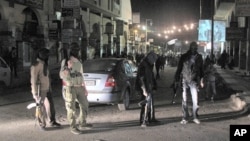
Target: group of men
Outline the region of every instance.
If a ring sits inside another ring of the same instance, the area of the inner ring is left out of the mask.
[[[180,123],[183,124],[187,124],[190,119],[190,115],[188,109],[188,105],[187,100],[188,90],[190,90],[192,101],[192,114],[193,118],[192,119],[195,124],[200,124],[200,120],[198,118],[198,112],[199,108],[198,101],[198,91],[199,87],[204,87],[204,81],[206,81],[206,85],[212,85],[213,87],[211,99],[212,101],[216,93],[215,88],[214,70],[212,71],[213,67],[213,63],[211,60],[208,64],[203,64],[203,60],[202,55],[197,52],[198,46],[196,42],[191,42],[189,50],[185,53],[181,55],[180,60],[179,58],[177,69],[174,77],[175,87],[181,87],[182,91],[182,109],[183,117]],[[142,127],[145,127],[152,122],[156,121],[154,112],[153,95],[153,91],[156,87],[155,79],[153,71],[153,66],[157,60],[157,55],[153,52],[149,52],[139,64],[138,68],[137,81],[137,87],[141,91],[142,101],[138,104],[142,107],[140,117],[140,122]],[[208,87],[206,91],[207,98],[210,96]],[[207,70],[204,72],[204,68]],[[203,80],[205,76],[205,80]]]
[[[69,53],[61,63],[61,68],[59,74],[63,82],[63,95],[67,112],[67,118],[70,124],[70,131],[74,134],[81,134],[83,129],[87,129],[91,127],[91,124],[87,124],[86,120],[88,111],[88,107],[89,105],[87,99],[88,92],[87,91],[84,83],[84,79],[82,76],[83,70],[82,64],[79,58],[79,54],[80,48],[77,43],[72,43],[69,49]],[[48,65],[49,54],[49,50],[45,48],[42,48],[38,50],[36,59],[31,67],[31,90],[33,97],[37,104],[39,104],[40,112],[39,116],[37,117],[39,125],[42,130],[46,130],[47,116],[49,120],[50,126],[55,127],[60,127],[61,125],[56,121],[55,114],[55,110],[53,102],[51,88],[49,72]],[[76,112],[76,106],[75,108],[76,101],[79,105],[80,113],[77,119]]]
[[[84,83],[83,70],[82,64],[79,58],[79,45],[76,43],[72,43],[69,49],[69,53],[61,63],[60,76],[63,82],[63,95],[67,112],[67,118],[69,122],[71,132],[75,134],[81,134],[83,129],[92,127],[92,124],[87,124],[86,120],[88,112],[88,108],[89,104],[87,99],[88,91],[87,91]],[[189,115],[187,101],[188,88],[190,89],[193,105],[192,112],[193,120],[196,124],[200,124],[197,113],[199,108],[198,101],[198,88],[199,86],[203,87],[203,79],[204,75],[203,66],[203,60],[201,55],[197,51],[198,46],[196,42],[192,42],[188,51],[180,57],[174,79],[177,85],[180,81],[182,85],[182,106],[183,118],[180,124],[186,124],[189,120]],[[38,121],[41,129],[46,130],[46,112],[49,117],[51,126],[60,127],[61,125],[55,121],[55,110],[51,94],[51,89],[48,65],[49,49],[43,48],[38,51],[37,60],[31,67],[31,91],[36,102],[40,104],[42,113]],[[138,66],[138,71],[136,81],[136,88],[141,94],[141,101],[138,105],[141,107],[140,118],[140,123],[142,127],[145,127],[152,122],[158,122],[155,117],[154,106],[154,91],[157,87],[155,76],[153,70],[155,64],[158,57],[152,50],[141,60]],[[76,110],[75,103],[78,102],[79,104],[80,113],[78,118],[76,118]],[[45,104],[45,99],[48,99],[48,105]]]

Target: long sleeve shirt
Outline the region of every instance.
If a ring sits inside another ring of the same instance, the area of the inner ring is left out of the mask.
[[[47,76],[44,75],[43,70],[44,65],[44,61],[43,61],[39,59],[37,59],[38,63],[36,65],[32,65],[30,70],[31,78],[30,80],[31,84],[31,91],[33,95],[38,94],[38,84],[40,84],[40,90],[44,91],[48,91],[50,87],[49,70],[47,70]]]

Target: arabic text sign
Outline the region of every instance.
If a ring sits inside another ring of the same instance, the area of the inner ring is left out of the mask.
[[[236,11],[236,16],[242,16],[240,17],[250,16],[250,0],[236,0],[236,9],[235,7]]]

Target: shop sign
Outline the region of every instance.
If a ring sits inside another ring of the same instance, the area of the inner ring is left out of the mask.
[[[79,18],[80,16],[80,8],[78,7],[74,7],[76,8],[62,8],[62,17],[70,17]]]
[[[230,28],[226,28],[226,39],[227,41],[232,40],[246,40],[246,29],[244,28],[234,28],[228,27]]]
[[[49,29],[49,38],[54,39],[58,39],[58,30],[56,29]]]
[[[44,0],[9,0],[7,1],[14,2],[20,4],[25,5],[36,8],[41,9],[43,9],[43,6]]]
[[[235,15],[241,17],[245,17],[250,16],[250,0],[236,0],[235,3],[236,1],[235,12],[236,10]]]
[[[80,0],[64,0],[63,5],[63,7],[72,7],[70,8],[75,7],[80,7]]]

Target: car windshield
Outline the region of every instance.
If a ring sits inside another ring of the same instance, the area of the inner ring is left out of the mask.
[[[104,60],[99,59],[97,60],[90,60],[86,61],[83,63],[84,71],[85,72],[95,72],[106,71],[108,72],[113,71],[118,61],[119,60],[108,60],[104,59]]]

